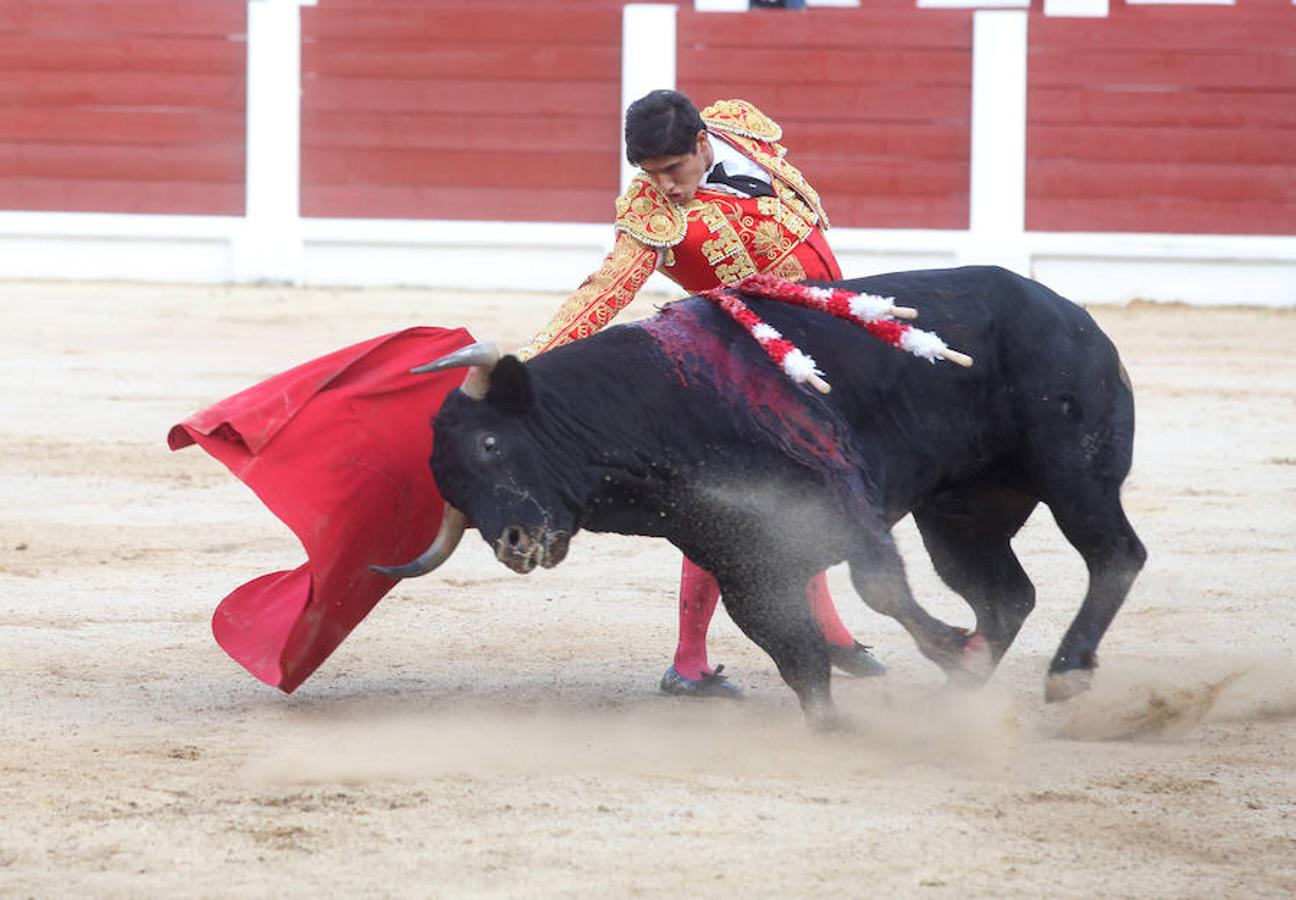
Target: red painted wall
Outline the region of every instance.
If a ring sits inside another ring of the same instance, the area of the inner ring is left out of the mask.
[[[764,10],[741,15],[700,14],[681,8],[678,26],[678,85],[701,107],[715,99],[739,97],[753,102],[782,125],[789,156],[820,193],[834,226],[869,227],[967,228],[968,220],[972,18],[970,12],[918,9],[912,0],[878,0],[864,3],[866,9],[818,9],[801,12]]]
[[[325,0],[303,10],[303,214],[332,216],[608,222],[617,188],[622,0]],[[1030,21],[1027,227],[1034,230],[1296,234],[1296,8],[1287,0],[1238,0],[1237,6],[1130,6],[1113,0],[1109,19],[1044,18],[1035,2]],[[0,0],[0,209],[239,215],[243,210],[246,0]],[[700,15],[680,0],[677,83],[701,105],[724,96],[750,99],[783,124],[792,159],[819,189],[837,226],[959,228],[967,227],[972,12],[917,9],[913,0],[869,0],[859,9]]]
[[[621,3],[610,0],[513,2],[448,0],[328,0],[303,9],[303,82],[302,213],[311,216],[610,222],[619,179],[616,152],[620,123]]]
[[[246,3],[240,0],[1,0],[0,5],[0,209],[151,213],[242,214],[244,207]]]
[[[1114,0],[1109,19],[1057,19],[1031,13],[1028,106],[1027,229],[1047,231],[1111,231],[1234,234],[1296,234],[1296,8],[1287,0],[1239,0],[1238,6],[1129,6]]]
[[[392,0],[329,0],[303,10],[303,215],[610,222],[619,180],[621,6],[619,0],[507,2],[503,0],[433,0],[413,5]],[[825,197],[837,226],[964,228],[967,222],[971,20],[968,12],[917,10],[911,0],[874,0],[868,10],[759,11],[744,15],[699,14],[681,2],[678,26],[678,85],[701,105],[723,96],[749,98],[784,125],[793,160]]]

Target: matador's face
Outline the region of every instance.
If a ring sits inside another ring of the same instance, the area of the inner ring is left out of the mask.
[[[640,168],[651,177],[656,186],[675,204],[682,205],[692,199],[703,179],[714,163],[714,155],[706,131],[698,131],[695,145],[691,152],[684,154],[651,158],[640,161]]]

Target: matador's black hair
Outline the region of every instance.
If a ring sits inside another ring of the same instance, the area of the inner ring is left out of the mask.
[[[626,157],[632,165],[637,165],[644,160],[695,152],[698,132],[706,129],[700,114],[688,97],[678,91],[662,89],[654,91],[633,102],[626,111],[625,122]]]

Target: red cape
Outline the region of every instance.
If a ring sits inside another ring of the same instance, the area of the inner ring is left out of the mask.
[[[197,443],[247,485],[300,539],[309,560],[295,570],[267,573],[239,587],[220,602],[212,621],[214,637],[226,652],[259,679],[290,693],[308,677],[397,582],[368,570],[368,564],[404,563],[427,547],[437,532],[444,507],[428,465],[432,442],[431,418],[449,393],[463,381],[462,370],[411,376],[408,370],[473,342],[467,330],[418,327],[371,339],[288,370],[220,402],[173,427],[167,438],[172,451]]]

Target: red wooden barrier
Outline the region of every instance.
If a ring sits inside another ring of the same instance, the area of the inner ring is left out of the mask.
[[[302,210],[305,215],[608,222],[619,176],[621,0],[329,0],[303,10]],[[1027,228],[1038,230],[1296,234],[1296,10],[1288,0],[1241,0],[1234,6],[1130,6],[1115,0],[1108,19],[1045,18],[1036,2],[1030,14]],[[0,5],[0,209],[239,214],[243,211],[246,0],[5,0]],[[917,8],[914,0],[871,0],[857,9],[712,15],[678,4],[678,85],[701,105],[724,96],[750,99],[785,125],[791,158],[820,190],[836,225],[962,229],[967,226],[972,13]]]
[[[752,101],[783,125],[790,158],[820,191],[834,225],[860,227],[967,228],[968,221],[971,49],[971,13],[916,9],[916,4],[891,1],[854,9],[790,12],[760,11],[738,16],[698,14],[683,8],[679,14],[678,84],[700,106],[718,98],[739,97]]]
[[[615,153],[620,131],[620,1],[598,0],[582,3],[439,0],[415,4],[378,0],[332,0],[303,12],[303,214],[321,216],[610,221],[619,175]],[[678,25],[678,84],[701,105],[720,97],[749,98],[785,124],[794,159],[823,193],[836,224],[881,227],[967,227],[971,14],[916,9],[911,0],[878,0],[866,10],[816,10],[805,13],[756,12],[739,16],[698,14],[682,2]]]
[[[1296,8],[1289,4],[1244,0],[1236,7],[1130,7],[1117,0],[1107,20],[1052,19],[1032,13],[1030,25],[1027,228],[1035,230],[1266,234],[1296,234]]]
[[[240,215],[244,210],[245,54],[246,6],[244,0],[5,0],[0,5],[0,209]]]
[[[602,0],[573,4],[557,0],[399,3],[388,0],[333,0],[303,11],[303,99],[302,212],[309,216],[333,216],[610,222],[619,178],[616,153],[620,123],[621,3]]]

